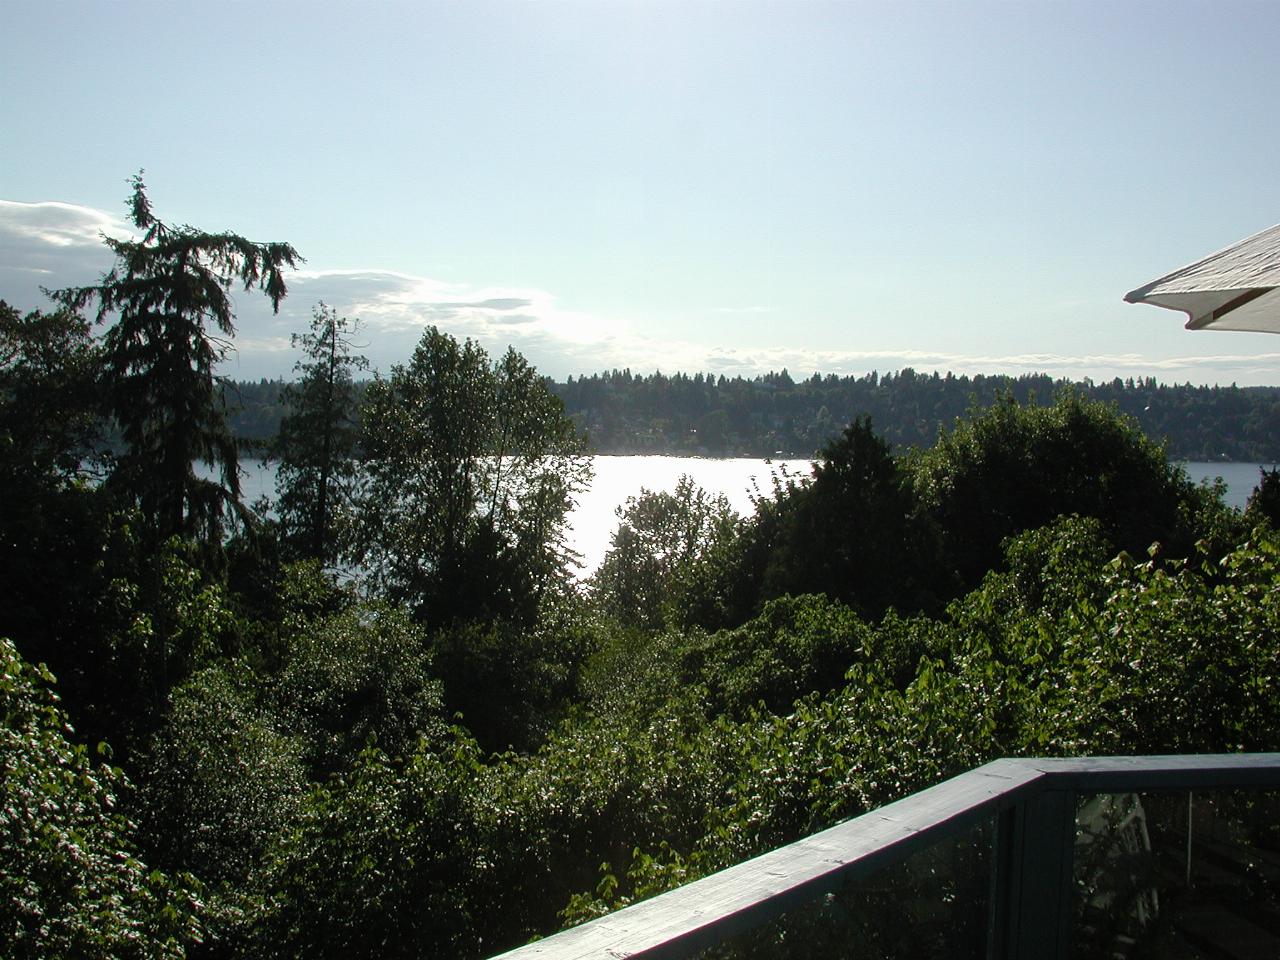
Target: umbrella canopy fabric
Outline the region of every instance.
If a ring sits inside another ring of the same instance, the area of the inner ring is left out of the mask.
[[[1280,333],[1280,223],[1130,292],[1123,297],[1129,303],[1148,303],[1188,313],[1187,330],[1214,329]]]

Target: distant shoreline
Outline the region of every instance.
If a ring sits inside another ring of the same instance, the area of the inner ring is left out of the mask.
[[[942,430],[1006,399],[1022,404],[1046,404],[1066,389],[1105,404],[1131,419],[1148,438],[1163,445],[1172,460],[1210,463],[1280,463],[1280,387],[1207,387],[1158,383],[1154,378],[1118,380],[1102,383],[1066,381],[1041,374],[1020,376],[930,376],[907,369],[892,374],[855,376],[815,375],[796,381],[784,371],[750,379],[680,374],[635,375],[624,370],[548,383],[588,441],[594,455],[707,457],[736,459],[813,457],[855,417],[869,416],[874,432],[899,452],[933,446]],[[283,406],[280,399],[283,381],[229,383],[226,393],[233,433],[245,444],[261,444],[278,432]]]

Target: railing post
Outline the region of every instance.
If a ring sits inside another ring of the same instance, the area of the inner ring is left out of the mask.
[[[997,818],[992,877],[991,917],[988,940],[990,960],[1066,960],[1070,957],[1073,896],[1073,853],[1075,837],[1075,794],[1069,791],[1043,789],[1003,811]]]

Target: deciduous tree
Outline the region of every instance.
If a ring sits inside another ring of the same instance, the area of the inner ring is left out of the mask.
[[[9,500],[20,490],[27,494],[64,488],[78,477],[93,448],[97,433],[99,408],[95,387],[99,371],[100,352],[92,340],[88,323],[76,313],[63,309],[48,313],[37,310],[24,315],[0,299],[0,485]]]
[[[723,494],[713,496],[695,484],[689,475],[682,475],[673,492],[642,490],[638,496],[629,498],[616,512],[619,521],[606,556],[591,581],[594,596],[604,610],[622,622],[652,630],[687,626],[686,619],[700,564],[708,563],[712,554],[736,535],[739,519]]]
[[[59,674],[75,722],[84,725],[87,706],[103,688],[96,638],[104,619],[99,608],[109,517],[104,498],[90,480],[99,473],[100,461],[99,351],[93,341],[87,321],[68,310],[22,313],[0,300],[0,579],[6,599],[0,607],[0,636],[9,636],[28,660],[47,663]]]
[[[571,558],[563,533],[573,495],[585,485],[591,471],[581,436],[536,371],[513,349],[495,364],[480,346],[428,328],[408,364],[394,366],[388,379],[377,378],[368,388],[362,426],[365,474],[354,526],[353,559],[367,569],[376,588],[391,599],[408,603],[418,618],[434,626],[458,620],[530,621],[544,592],[566,576]]]
[[[955,576],[966,589],[976,585],[987,571],[999,565],[1003,539],[1048,523],[1059,516],[1075,514],[1097,518],[1116,547],[1141,554],[1155,541],[1184,556],[1201,534],[1190,523],[1197,504],[1194,488],[1180,467],[1169,462],[1162,447],[1142,436],[1135,423],[1104,404],[1067,392],[1049,406],[1019,405],[1010,397],[941,435],[935,448],[917,456],[912,465],[915,495],[921,507],[942,531],[944,552]]]

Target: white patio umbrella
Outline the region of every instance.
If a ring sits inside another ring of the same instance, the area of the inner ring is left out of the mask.
[[[1209,329],[1280,333],[1280,223],[1125,294],[1124,300],[1131,303],[1147,303],[1188,313],[1186,328],[1192,330]]]

